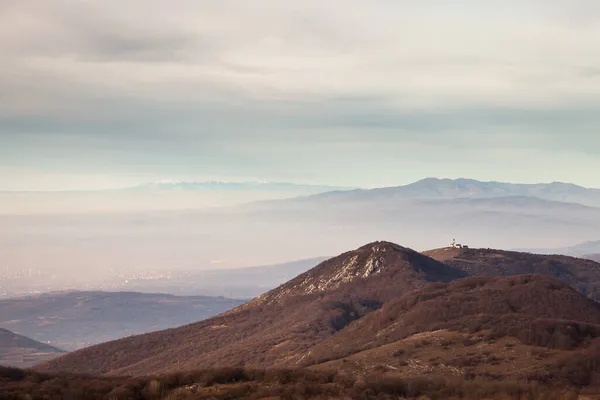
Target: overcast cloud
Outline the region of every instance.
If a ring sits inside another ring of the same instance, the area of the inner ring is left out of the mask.
[[[600,187],[600,11],[599,1],[449,1],[357,0],[291,2],[279,0],[233,1],[176,0],[0,0],[0,189],[51,189],[119,186],[157,179],[257,179],[369,186],[406,183],[429,175],[529,182],[559,180]]]

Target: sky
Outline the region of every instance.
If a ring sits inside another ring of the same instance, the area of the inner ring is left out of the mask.
[[[276,0],[127,0],[0,0],[0,190],[53,190],[110,188],[161,180],[256,180],[371,187],[405,184],[426,177],[457,177],[527,183],[562,181],[600,188],[600,3],[595,0],[412,1],[404,0],[307,0],[300,2]]]

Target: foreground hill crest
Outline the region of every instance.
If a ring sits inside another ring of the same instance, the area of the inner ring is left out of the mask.
[[[282,301],[291,297],[334,291],[354,282],[374,278],[383,275],[390,277],[400,274],[405,275],[405,280],[411,280],[417,275],[427,281],[447,281],[461,277],[462,273],[423,255],[411,249],[386,241],[376,241],[328,260],[281,286],[257,298],[249,304],[255,305]]]
[[[480,342],[494,338],[511,338],[524,346],[537,346],[564,351],[587,351],[585,346],[597,338],[600,345],[600,305],[581,295],[595,299],[600,264],[585,260],[481,249],[442,249],[427,255],[387,242],[374,242],[326,261],[304,274],[252,301],[219,316],[181,327],[113,341],[68,354],[39,367],[43,371],[58,371],[115,375],[143,375],[206,368],[239,366],[261,368],[266,366],[283,368],[312,367],[328,361],[339,360],[373,350],[376,357],[382,356],[379,362],[399,370],[406,368],[384,346],[393,346],[417,334],[446,330],[458,338],[455,343],[462,343],[463,339]],[[463,369],[461,360],[446,360]],[[531,360],[523,359],[524,367],[530,367]],[[426,365],[430,357],[420,361]],[[513,277],[496,275],[522,275]]]

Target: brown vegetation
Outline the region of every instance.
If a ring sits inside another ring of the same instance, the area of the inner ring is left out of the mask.
[[[505,276],[529,274],[539,274],[556,278],[566,283],[584,295],[600,302],[600,264],[590,259],[578,258],[560,255],[545,255],[488,249],[463,249],[443,248],[424,252],[424,254],[470,275],[483,276]]]
[[[225,314],[187,326],[118,340],[67,355],[39,367],[38,371],[120,375],[139,375],[223,367],[258,368],[288,368],[315,367],[336,362],[335,369],[356,371],[356,368],[341,368],[339,363],[361,366],[363,375],[378,368],[384,371],[412,364],[393,350],[383,356],[376,350],[426,333],[442,330],[463,335],[440,343],[438,350],[451,352],[471,346],[475,349],[449,358],[431,351],[433,343],[419,342],[424,352],[419,362],[436,370],[448,365],[464,374],[479,376],[473,369],[480,365],[492,365],[484,379],[523,379],[523,374],[516,376],[507,367],[520,362],[519,370],[535,371],[538,382],[566,370],[577,372],[577,367],[560,368],[562,362],[572,365],[563,355],[584,354],[600,335],[600,304],[586,298],[557,279],[539,275],[464,278],[465,274],[508,275],[531,271],[558,277],[579,290],[583,284],[590,293],[595,293],[593,277],[600,265],[590,261],[506,252],[449,249],[430,254],[439,260],[390,243],[376,242],[327,261],[276,289]],[[523,357],[522,352],[538,352],[546,357]],[[368,351],[375,351],[377,361],[371,363]],[[477,344],[483,341],[493,346],[486,350]],[[358,363],[356,358],[370,362]]]
[[[118,340],[72,353],[39,368],[43,371],[59,371],[96,374],[140,374],[228,366],[265,367],[275,365],[295,368],[308,350],[358,319],[379,308],[383,303],[400,295],[422,287],[430,281],[447,281],[465,276],[461,272],[411,250],[387,242],[377,242],[327,261],[306,273],[243,306],[211,319],[178,328]]]
[[[600,304],[587,299],[557,280],[537,275],[525,275],[510,277],[475,277],[458,280],[447,284],[436,283],[388,302],[378,310],[368,315],[314,347],[304,363],[308,365],[345,357],[351,354],[397,341],[418,333],[445,329],[462,332],[475,332],[488,331],[488,338],[515,337],[525,344],[553,348],[572,349],[600,335]]]
[[[568,384],[574,378],[579,379],[577,372],[580,362],[568,362],[556,370],[552,384],[540,383],[534,379],[500,382],[491,377],[467,375],[452,378],[402,377],[376,370],[367,376],[356,379],[343,373],[296,370],[253,370],[238,368],[231,368],[190,372],[159,376],[132,378],[123,377],[105,378],[69,374],[53,375],[0,367],[0,397],[4,400],[30,400],[87,399],[127,400],[244,399],[395,399],[399,398],[416,399],[539,399],[549,400],[587,398],[597,398],[599,392],[580,383]]]

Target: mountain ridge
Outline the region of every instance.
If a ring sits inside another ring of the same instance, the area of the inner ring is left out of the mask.
[[[445,281],[462,277],[460,271],[455,271],[440,263],[436,263],[428,260],[419,253],[411,249],[386,241],[377,241],[365,245],[355,250],[344,253],[321,263],[316,267],[283,284],[279,287],[261,296],[247,304],[259,303],[263,304],[279,300],[283,297],[305,295],[338,289],[342,285],[350,283],[358,279],[362,279],[381,274],[413,271],[418,274],[422,274],[426,281],[437,280]],[[398,268],[402,271],[392,271]]]
[[[428,282],[422,270],[428,270],[430,266],[441,267],[443,272],[440,276],[447,280],[464,276],[464,274],[416,252],[388,242],[373,242],[352,252],[348,252],[324,262],[302,275],[256,299],[216,317],[174,329],[119,340],[88,348],[41,367],[42,369],[65,368],[74,372],[121,374],[141,374],[147,371],[170,371],[177,368],[211,367],[233,365],[257,366],[275,364],[292,367],[301,357],[301,349],[310,347],[340,330],[355,320],[378,308],[386,301],[398,295],[424,286]],[[310,284],[302,285],[305,277],[310,276],[311,271],[326,271],[331,276],[335,276],[346,267],[353,255],[361,256],[365,263],[340,278],[350,277],[354,278],[346,282],[341,279],[320,291],[306,291]],[[355,276],[356,271],[368,270],[369,252],[374,246],[388,251],[395,256],[382,259],[379,265],[380,273],[359,277]],[[101,362],[91,366],[79,358],[79,354],[88,354],[83,357],[101,360],[105,351],[122,355],[105,364]],[[171,348],[169,362],[165,362],[163,352],[167,342]],[[128,349],[141,347],[145,352],[130,353]],[[407,263],[406,256],[413,262]],[[292,293],[287,290],[299,289]]]
[[[566,203],[574,203],[592,207],[600,207],[600,189],[584,187],[569,183],[558,182],[529,184],[511,183],[492,181],[481,181],[463,178],[453,179],[426,178],[406,185],[381,187],[368,189],[358,189],[339,191],[333,191],[303,196],[303,198],[311,198],[317,200],[333,199],[337,200],[342,199],[356,201],[379,198],[387,198],[408,200],[443,199],[447,200],[454,199],[486,199],[508,197],[520,197],[535,198],[548,201]]]
[[[257,368],[268,366],[291,368],[310,365],[308,355],[335,337],[342,337],[365,321],[390,304],[400,304],[434,300],[445,292],[446,288],[473,290],[473,310],[483,307],[502,307],[496,317],[481,321],[481,328],[494,326],[492,321],[511,310],[511,289],[514,285],[525,288],[531,283],[541,293],[548,288],[556,287],[556,296],[571,299],[566,304],[580,304],[577,309],[596,308],[600,306],[573,290],[588,290],[579,286],[585,279],[571,281],[572,289],[552,276],[557,272],[551,268],[539,270],[549,276],[533,275],[529,278],[510,276],[464,277],[470,273],[484,275],[486,271],[465,268],[464,259],[455,254],[443,262],[390,242],[374,242],[328,260],[262,296],[218,316],[180,327],[105,343],[66,355],[39,367],[42,371],[60,371],[115,375],[137,375],[172,372],[190,369],[238,366]],[[521,328],[545,331],[555,329],[558,333],[570,328],[561,321],[535,322],[533,310],[519,320],[502,319],[507,332],[516,332]],[[463,329],[466,325],[455,318],[441,325],[432,323],[427,315],[436,315],[432,308],[422,315],[425,329],[456,327]],[[523,254],[527,265],[554,266],[552,257]],[[487,296],[480,296],[479,286],[495,286],[499,304],[488,304]],[[600,272],[600,264],[587,260],[565,258],[565,267],[579,268],[581,262]],[[511,258],[499,258],[508,264],[506,273],[518,274],[522,265]],[[595,336],[596,328],[583,323],[581,330]],[[450,300],[443,303],[450,315],[456,315]],[[517,291],[526,297],[527,289]],[[494,255],[485,251],[481,249],[482,255]],[[559,317],[568,315],[567,310],[561,313]],[[588,289],[590,298],[596,293]],[[458,249],[444,249],[445,253]]]
[[[562,280],[585,296],[600,302],[600,263],[587,259],[562,255],[533,254],[520,252],[491,249],[465,249],[443,248],[422,252],[430,257],[460,270],[471,276],[509,276],[523,274],[539,274]]]

